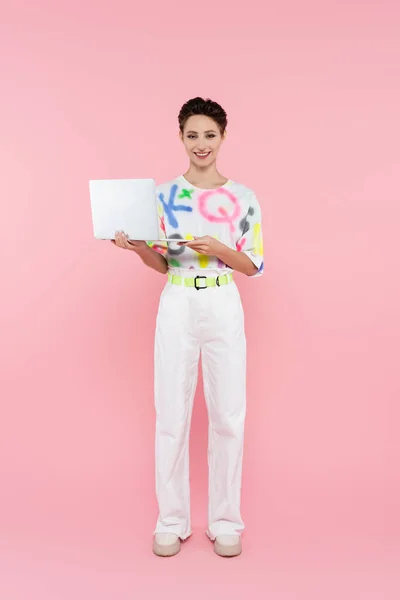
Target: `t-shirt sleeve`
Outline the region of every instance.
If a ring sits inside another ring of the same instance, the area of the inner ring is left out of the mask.
[[[159,224],[159,239],[166,239],[166,232],[164,214],[163,207],[161,201],[157,198],[158,226]],[[147,242],[148,246],[159,253],[164,256],[168,253],[168,242],[154,241],[156,242]]]
[[[258,201],[256,195],[252,192],[250,203],[247,215],[244,221],[242,233],[237,243],[237,250],[242,252],[248,256],[258,270],[252,277],[257,277],[262,275],[264,271],[263,239],[262,226],[262,220],[261,209]]]

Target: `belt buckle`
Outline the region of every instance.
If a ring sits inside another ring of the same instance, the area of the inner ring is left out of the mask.
[[[205,289],[207,288],[207,286],[206,284],[203,286],[198,287],[197,284],[197,280],[200,279],[205,279],[206,281],[207,277],[205,276],[196,276],[194,279],[194,286],[196,290]]]

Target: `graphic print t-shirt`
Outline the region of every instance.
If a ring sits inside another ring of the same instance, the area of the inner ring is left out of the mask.
[[[191,185],[182,175],[169,182],[157,186],[157,200],[160,234],[160,239],[167,238],[181,240],[190,240],[194,237],[210,236],[215,238],[232,249],[245,253],[259,270],[254,276],[263,275],[263,245],[261,223],[261,210],[255,194],[250,188],[231,180],[218,189],[206,190]],[[174,268],[231,272],[230,268],[215,257],[201,255],[187,247],[170,242],[158,242],[148,245],[166,257],[169,267]]]

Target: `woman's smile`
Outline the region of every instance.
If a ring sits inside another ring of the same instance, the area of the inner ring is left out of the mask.
[[[196,152],[193,153],[198,157],[198,158],[203,159],[207,158],[211,153],[211,151],[204,153]]]

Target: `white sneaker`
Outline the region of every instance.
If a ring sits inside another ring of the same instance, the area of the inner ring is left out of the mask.
[[[216,553],[220,556],[225,557],[234,557],[240,555],[242,551],[241,537],[238,535],[221,535],[216,537],[214,544],[214,549]]]
[[[159,533],[155,534],[153,542],[153,552],[158,556],[164,557],[168,557],[176,555],[180,550],[181,545],[179,537],[175,534],[165,533]]]

